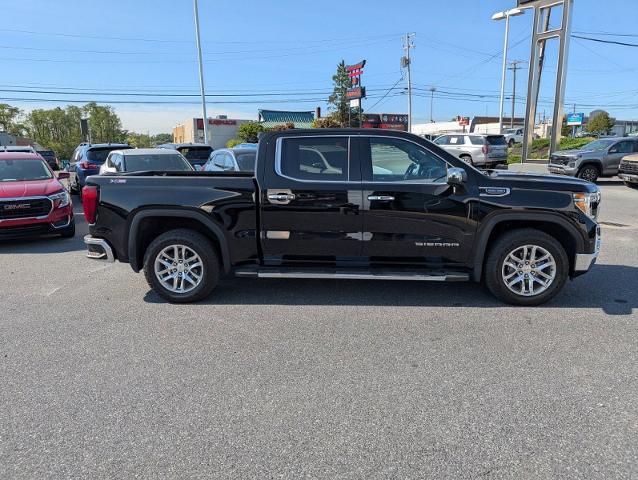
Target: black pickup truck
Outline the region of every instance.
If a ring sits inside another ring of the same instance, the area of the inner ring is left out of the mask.
[[[141,172],[89,177],[82,197],[90,232],[85,238],[89,257],[128,262],[136,273],[142,269],[151,288],[170,302],[193,302],[210,295],[222,274],[263,278],[365,279],[429,281],[483,281],[497,298],[515,305],[538,305],[558,294],[567,280],[588,271],[599,255],[600,229],[596,220],[600,202],[598,186],[585,181],[566,177],[477,170],[423,138],[402,132],[360,129],[282,131],[264,134],[259,142],[255,173],[227,172]]]

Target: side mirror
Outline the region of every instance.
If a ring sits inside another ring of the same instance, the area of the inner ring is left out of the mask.
[[[63,171],[59,171],[57,175],[58,180],[67,179],[71,178],[69,172]]]
[[[611,149],[610,147],[609,153],[612,154],[618,153],[618,151],[617,147],[612,147]]]
[[[447,172],[447,183],[450,185],[461,185],[467,181],[467,175],[466,171],[462,168],[450,167]]]

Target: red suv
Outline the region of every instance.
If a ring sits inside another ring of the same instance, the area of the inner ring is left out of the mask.
[[[42,234],[59,234],[65,237],[75,236],[75,227],[71,197],[59,179],[68,178],[68,172],[60,172],[57,179],[45,159],[34,153],[0,152],[0,238]]]

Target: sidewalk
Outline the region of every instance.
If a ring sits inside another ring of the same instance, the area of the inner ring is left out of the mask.
[[[536,173],[546,174],[549,173],[547,166],[548,162],[546,161],[533,160],[522,164],[518,163],[508,165],[508,171],[513,172]]]

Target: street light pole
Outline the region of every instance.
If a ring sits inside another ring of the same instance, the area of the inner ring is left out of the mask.
[[[410,52],[411,48],[414,48],[414,45],[411,40],[414,34],[409,33],[405,35],[405,42],[404,47],[406,54],[402,61],[403,66],[407,69],[408,97],[408,132],[412,132],[412,93],[411,70],[411,61]]]
[[[496,13],[492,16],[492,20],[501,20],[505,19],[505,32],[502,64],[501,83],[499,109],[499,133],[503,133],[504,98],[504,94],[506,77],[507,63],[507,56],[509,37],[509,27],[510,17],[524,14],[523,10],[516,8],[505,11]]]
[[[434,123],[433,114],[433,103],[434,93],[436,90],[436,88],[435,87],[431,87],[430,90],[431,94],[430,113],[430,122],[433,123]]]
[[[195,23],[196,41],[198,53],[199,73],[202,107],[204,135],[204,143],[208,143],[208,131],[207,124],[208,126],[206,107],[206,102],[204,78],[203,71],[202,52],[200,34],[200,29],[198,7],[198,0],[194,0],[194,15]]]

